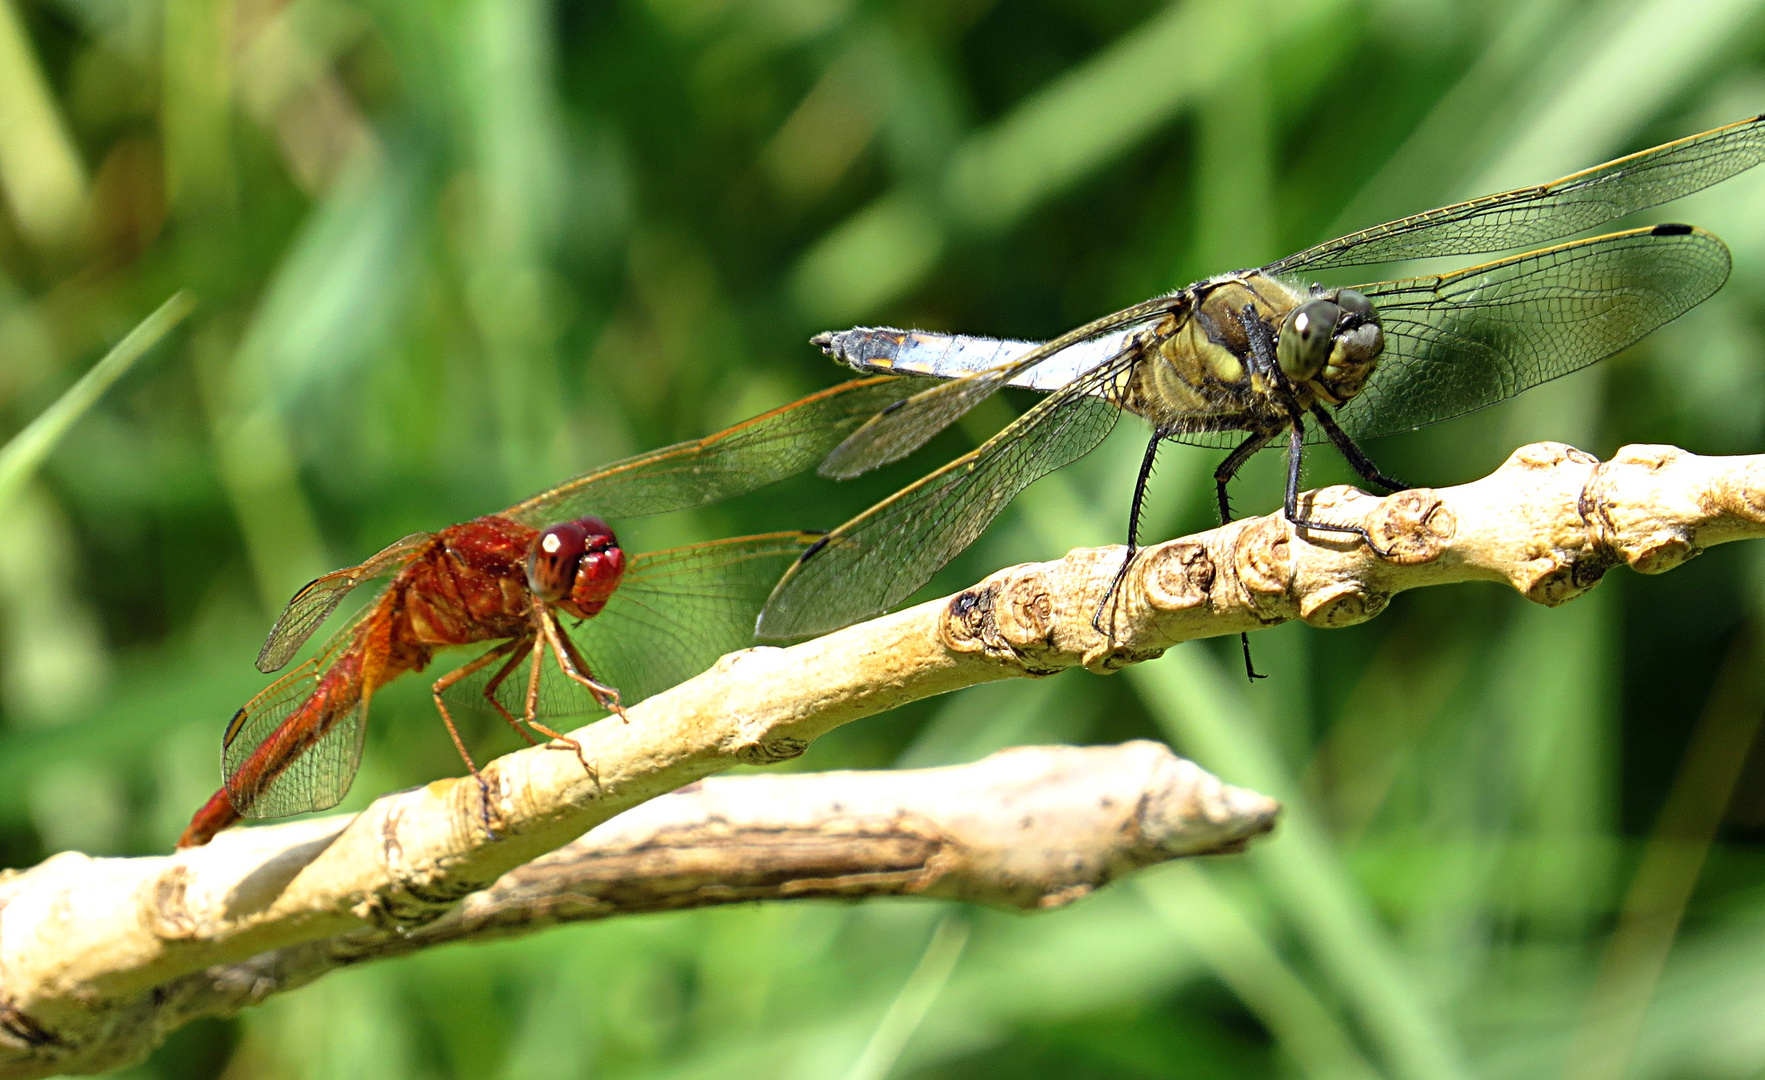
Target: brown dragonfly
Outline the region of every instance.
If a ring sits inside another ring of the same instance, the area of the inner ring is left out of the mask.
[[[1372,542],[1360,526],[1308,519],[1298,503],[1303,446],[1328,440],[1365,480],[1394,491],[1406,486],[1378,469],[1357,440],[1417,428],[1485,407],[1618,352],[1711,296],[1727,279],[1731,258],[1722,240],[1685,224],[1663,224],[1558,244],[1447,273],[1329,288],[1301,276],[1355,266],[1499,251],[1557,240],[1708,187],[1765,161],[1765,115],[1645,150],[1542,185],[1477,198],[1354,232],[1256,268],[1232,271],[1123,309],[1043,343],[865,326],[812,339],[826,352],[860,371],[930,376],[948,380],[880,413],[837,448],[819,470],[828,477],[851,477],[906,455],[1007,385],[1048,395],[986,442],[833,530],[785,575],[768,602],[758,628],[762,640],[823,633],[900,604],[973,541],[1026,485],[1098,447],[1125,411],[1143,417],[1152,429],[1134,491],[1118,585],[1133,559],[1146,484],[1161,442],[1171,440],[1230,450],[1214,474],[1221,519],[1232,519],[1226,485],[1254,452],[1273,444],[1289,451],[1284,515],[1296,528]],[[1113,586],[1092,616],[1100,633]]]
[[[353,589],[390,574],[385,589],[316,654],[255,697],[235,714],[222,739],[223,787],[195,814],[177,846],[199,846],[243,817],[273,817],[329,808],[345,796],[360,763],[369,703],[375,691],[406,671],[422,671],[441,648],[493,641],[498,644],[433,683],[434,704],[469,771],[479,773],[454,721],[452,709],[488,710],[535,744],[531,731],[587,761],[579,744],[544,722],[558,717],[616,713],[707,668],[721,654],[749,643],[760,606],[779,573],[820,535],[784,531],[627,556],[607,521],[701,506],[750,491],[811,467],[871,415],[911,394],[916,380],[874,376],[833,387],[713,435],[631,458],[578,477],[499,513],[397,541],[362,564],[325,575],[298,591],[276,622],[256,662],[266,674],[285,667]]]

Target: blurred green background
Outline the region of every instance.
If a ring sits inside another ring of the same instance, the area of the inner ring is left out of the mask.
[[[69,848],[104,854],[162,852],[217,782],[217,738],[229,714],[264,682],[250,663],[271,618],[296,585],[404,534],[486,513],[601,461],[714,429],[842,377],[805,338],[862,321],[1043,337],[1159,291],[1405,212],[1557,175],[1765,109],[1765,9],[1745,0],[1195,0],[652,0],[548,4],[530,0],[0,0],[0,439],[15,433],[174,289],[194,290],[198,312],[75,428],[32,485],[0,510],[0,844],[11,867]],[[1765,1074],[1765,757],[1749,752],[1765,701],[1765,547],[1733,544],[1659,579],[1616,570],[1591,596],[1550,611],[1488,584],[1407,593],[1371,624],[1330,633],[1292,624],[1253,637],[1266,682],[1245,685],[1233,643],[1195,643],[1113,679],[1080,673],[980,688],[853,725],[816,745],[795,769],[963,762],[1012,743],[1163,737],[1217,773],[1287,800],[1283,829],[1249,856],[1151,870],[1063,911],[1025,917],[930,903],[779,904],[588,925],[345,972],[236,1018],[186,1028],[132,1075],[162,1077],[1373,1077],[1741,1077]],[[1671,442],[1705,454],[1765,450],[1765,169],[1651,214],[1705,225],[1734,247],[1735,276],[1718,297],[1625,355],[1479,415],[1368,446],[1391,473],[1434,486],[1476,478],[1524,441],[1559,438],[1605,456],[1626,442]],[[1126,423],[1100,453],[1037,485],[939,582],[955,588],[1001,565],[1119,538],[1141,432]],[[900,465],[848,486],[804,478],[725,506],[632,526],[630,546],[836,522],[963,448],[1025,403],[1012,398]],[[460,769],[417,679],[377,697],[367,760],[348,804]],[[1175,449],[1161,459],[1150,537],[1208,526],[1214,453]],[[1280,455],[1263,454],[1235,488],[1244,513],[1278,505]],[[1318,452],[1307,482],[1349,480],[1339,460]]]

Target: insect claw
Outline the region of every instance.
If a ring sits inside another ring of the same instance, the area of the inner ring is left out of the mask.
[[[480,805],[480,817],[488,840],[492,842],[499,842],[501,838],[493,826],[491,816],[491,796],[488,783],[481,774],[474,770],[474,776],[479,786],[481,798]]]

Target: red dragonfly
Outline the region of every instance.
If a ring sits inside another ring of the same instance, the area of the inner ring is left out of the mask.
[[[283,668],[353,589],[382,575],[393,575],[381,593],[317,654],[256,696],[235,714],[223,737],[223,787],[194,815],[177,846],[199,846],[243,817],[273,817],[329,808],[345,796],[360,763],[369,701],[376,690],[406,671],[422,671],[439,648],[498,640],[499,644],[433,683],[434,703],[469,771],[479,775],[448,707],[488,709],[536,745],[527,728],[582,757],[581,745],[545,724],[542,718],[616,712],[705,669],[721,654],[748,643],[764,597],[787,564],[819,541],[819,534],[789,532],[737,538],[627,557],[604,518],[636,517],[704,505],[758,488],[814,465],[872,414],[910,395],[917,380],[884,377],[850,381],[715,434],[634,457],[581,476],[494,515],[401,539],[361,564],[320,577],[296,593],[276,622],[256,662],[266,674]],[[559,615],[581,621],[566,631]]]

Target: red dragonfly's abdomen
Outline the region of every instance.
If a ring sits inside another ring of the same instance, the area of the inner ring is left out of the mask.
[[[250,807],[299,757],[321,741],[337,722],[359,706],[362,698],[409,667],[375,664],[371,679],[363,678],[364,643],[373,636],[374,623],[383,617],[377,612],[364,623],[355,638],[320,676],[314,689],[233,772],[225,785],[196,813],[176,844],[181,848],[206,844],[215,834],[242,819],[239,807]],[[253,705],[249,704],[235,716],[227,736],[235,736]]]

